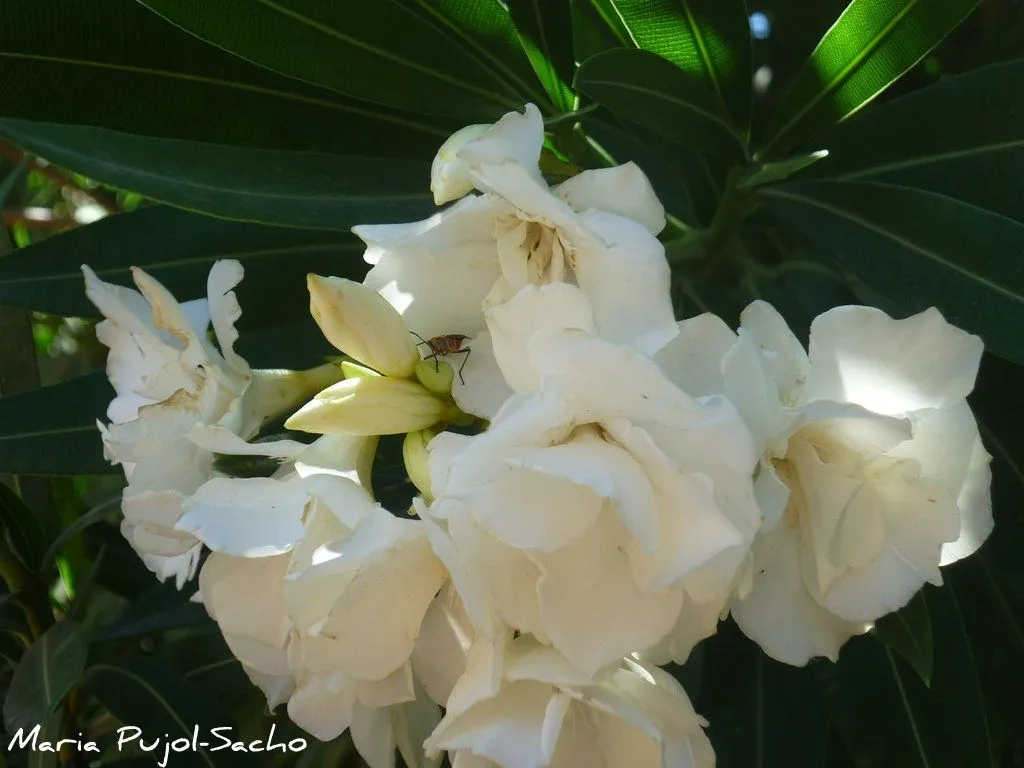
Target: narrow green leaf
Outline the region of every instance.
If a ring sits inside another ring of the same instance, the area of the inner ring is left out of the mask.
[[[977,6],[979,0],[853,0],[840,17],[820,41],[783,100],[769,129],[769,139],[759,154],[770,159],[862,108],[923,58]]]
[[[267,68],[363,100],[424,113],[488,121],[511,109],[521,108],[524,95],[497,72],[480,61],[458,36],[448,33],[395,0],[376,0],[372,3],[352,2],[323,3],[316,0],[246,0],[240,3],[227,0],[141,0],[146,6],[198,37]],[[496,3],[479,3],[480,13],[497,14],[503,11]]]
[[[933,669],[933,641],[931,624],[926,601],[923,593],[918,593],[906,606],[879,619],[875,624],[875,633],[881,641],[901,655],[911,666],[925,684],[930,686]]]
[[[751,110],[751,39],[746,3],[742,0],[611,0],[636,45],[665,57],[686,72],[697,77],[715,93],[736,122],[741,132],[748,130]]]
[[[4,483],[0,481],[0,522],[14,550],[29,570],[35,570],[43,562],[48,540],[47,532],[41,520],[24,502],[17,494]]]
[[[570,87],[575,66],[572,50],[568,43],[572,35],[572,18],[569,0],[509,0],[509,9],[524,49],[539,79],[552,102],[561,112],[573,109],[574,96]]]
[[[992,762],[986,719],[971,652],[956,603],[949,587],[935,588],[928,586],[926,599],[935,637],[935,671],[930,690],[898,655],[870,635],[853,638],[842,650],[838,664],[823,662],[814,664],[836,726],[842,734],[854,764],[896,766],[903,768],[991,768]]]
[[[103,642],[154,635],[165,631],[205,625],[209,626],[211,621],[206,611],[202,605],[190,602],[188,594],[177,590],[172,582],[153,585],[149,590],[131,603],[125,612],[107,626],[93,639],[97,642]]]
[[[898,296],[909,313],[936,305],[949,321],[981,336],[988,348],[1011,359],[1024,362],[1024,340],[1018,330],[1024,319],[1024,225],[998,215],[934,193],[883,184],[863,182],[806,182],[759,188],[759,196],[794,227],[808,233],[850,267],[857,276],[886,295]]]
[[[233,718],[217,699],[178,675],[161,659],[136,657],[122,663],[101,663],[91,666],[82,678],[82,684],[112,715],[123,723],[141,729],[143,735],[166,735],[166,739],[186,738],[191,740],[195,729],[201,734],[195,750],[173,754],[174,765],[189,768],[214,768],[218,766],[247,766],[252,764],[252,756],[225,750],[212,751],[212,746],[202,746],[203,737],[214,727],[233,727]]]
[[[829,156],[826,150],[820,150],[808,154],[796,156],[779,162],[758,164],[744,175],[735,186],[740,189],[751,189],[758,186],[783,180],[805,168]]]
[[[47,564],[53,561],[60,552],[64,545],[88,527],[107,518],[113,513],[120,510],[121,495],[119,494],[97,505],[65,527],[49,546],[43,556],[41,562]]]
[[[82,126],[69,126],[0,119],[0,135],[55,163],[96,179],[177,206],[228,218],[319,229],[346,230],[359,223],[405,221],[429,214],[433,209],[429,193],[429,167],[422,163],[389,159],[251,149],[138,136]]]
[[[362,102],[267,71],[197,39],[145,9],[136,0],[54,0],[45,4],[29,0],[5,0],[0,10],[0,117],[97,126],[146,135],[253,147],[429,158],[450,131],[460,125]]]
[[[660,56],[645,51],[626,49],[612,49],[599,54],[586,61],[577,72],[574,86],[612,111],[675,141],[738,162],[746,158],[745,142],[732,125],[729,117],[712,91],[696,78],[685,73]]]
[[[804,177],[829,177],[845,180],[876,181],[929,189],[1024,222],[1024,195],[1020,194],[1020,180],[1024,175],[1024,106],[1019,95],[1024,91],[1024,62],[1019,60],[977,70],[958,76],[945,78],[935,84],[861,113],[821,134],[820,145],[828,149],[829,159],[804,173]]]
[[[35,243],[0,260],[0,303],[66,316],[99,317],[98,311],[85,295],[80,264],[86,263],[105,281],[132,286],[131,266],[143,268],[183,301],[206,296],[207,273],[217,259],[237,259],[245,268],[245,278],[236,290],[243,313],[238,325],[242,331],[276,326],[308,318],[309,302],[305,277],[310,271],[361,280],[367,267],[361,258],[363,244],[348,233],[263,226],[208,217],[165,206],[147,206],[128,213],[122,213]]]
[[[11,681],[4,704],[4,722],[9,732],[14,734],[20,727],[30,731],[35,725],[46,721],[64,696],[78,680],[84,668],[88,651],[86,641],[79,625],[71,620],[64,620],[57,623],[30,646],[23,656]]]
[[[102,417],[114,393],[103,372],[98,372],[0,400],[0,472],[16,474],[45,474],[70,475],[120,472],[120,468],[111,466],[104,458],[96,419]]]
[[[720,625],[718,633],[703,644],[704,654],[702,687],[695,707],[710,723],[709,736],[715,749],[718,768],[750,768],[754,766],[786,766],[790,768],[821,768],[828,732],[828,719],[821,694],[810,669],[789,667],[766,657],[757,645],[746,638],[731,620]]]

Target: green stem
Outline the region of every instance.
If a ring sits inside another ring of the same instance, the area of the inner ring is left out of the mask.
[[[6,583],[10,592],[24,613],[33,640],[37,639],[54,623],[46,588],[32,573],[27,570],[14,553],[5,547],[0,547],[0,576]]]

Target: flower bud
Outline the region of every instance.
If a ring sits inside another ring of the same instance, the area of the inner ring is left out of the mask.
[[[473,189],[473,184],[467,166],[457,158],[459,150],[485,133],[492,126],[485,124],[474,124],[461,129],[455,133],[442,145],[433,161],[431,171],[431,191],[433,192],[435,204],[439,205],[460,198]]]
[[[345,379],[379,377],[381,374],[371,369],[352,361],[343,360],[341,364],[341,369]]]
[[[416,364],[414,372],[418,381],[430,391],[439,394],[447,395],[451,393],[455,373],[450,365],[439,364],[434,360],[421,360]]]
[[[286,421],[285,428],[323,434],[370,435],[400,434],[427,428],[445,418],[453,407],[415,382],[379,377],[345,379],[321,392]]]
[[[419,357],[412,337],[399,313],[374,289],[347,279],[310,274],[307,279],[310,296],[311,314],[330,343],[351,357],[388,376],[403,378],[410,376]]]
[[[406,470],[410,479],[428,504],[433,500],[428,463],[428,444],[437,434],[437,430],[432,428],[407,433],[403,445],[403,457]]]

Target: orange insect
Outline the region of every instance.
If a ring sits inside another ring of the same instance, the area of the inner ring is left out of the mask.
[[[436,372],[439,368],[439,357],[457,354],[464,354],[458,373],[461,383],[465,384],[462,374],[472,348],[462,346],[469,337],[462,334],[451,334],[435,336],[429,339],[425,339],[414,331],[409,331],[421,341],[415,346],[427,345],[430,351],[425,360],[434,359]]]

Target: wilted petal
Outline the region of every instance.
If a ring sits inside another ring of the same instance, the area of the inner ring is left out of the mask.
[[[812,324],[810,342],[811,367],[804,396],[807,400],[818,398],[854,402],[880,414],[897,415],[925,408],[940,408],[961,401],[973,388],[983,348],[982,340],[947,323],[937,309],[931,308],[904,320],[894,320],[880,310],[868,307],[839,307],[820,315]]]

